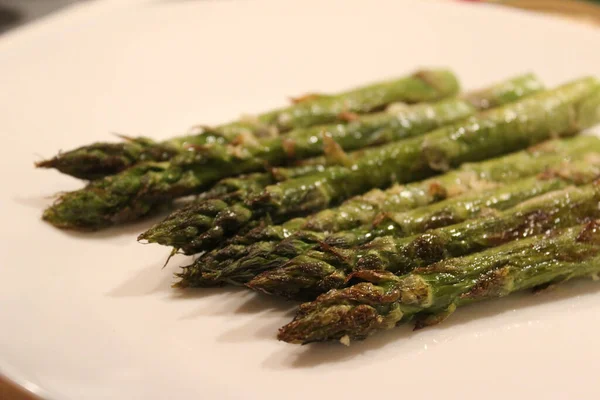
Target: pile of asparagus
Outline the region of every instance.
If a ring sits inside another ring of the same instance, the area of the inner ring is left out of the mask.
[[[139,236],[139,240],[173,247],[173,251],[196,256],[192,263],[182,267],[175,285],[180,288],[229,284],[244,285],[257,291],[303,301],[294,320],[279,330],[279,339],[292,343],[360,339],[413,319],[417,329],[443,321],[460,305],[525,289],[541,289],[575,277],[597,276],[600,266],[600,139],[577,134],[600,121],[600,80],[585,77],[547,90],[536,76],[528,73],[473,92],[459,93],[459,82],[451,71],[434,69],[332,95],[312,94],[294,99],[291,106],[215,127],[203,127],[189,135],[159,142],[146,138],[125,138],[121,143],[97,143],[60,154],[37,165],[91,181],[82,189],[61,195],[42,215],[47,222],[64,229],[94,230],[139,219],[171,205],[176,198],[195,195],[191,201]]]

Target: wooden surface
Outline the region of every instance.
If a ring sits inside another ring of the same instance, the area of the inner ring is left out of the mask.
[[[33,395],[10,381],[1,375],[0,376],[0,400],[40,400],[38,396]]]
[[[547,13],[576,20],[582,22],[600,25],[600,4],[588,1],[572,0],[488,0],[488,2],[504,5],[527,10]]]

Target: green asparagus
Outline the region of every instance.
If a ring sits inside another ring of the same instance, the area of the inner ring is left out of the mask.
[[[323,147],[322,138],[323,131],[344,149],[356,149],[381,142],[386,142],[407,136],[420,134],[439,126],[466,117],[476,110],[465,101],[453,99],[433,104],[421,104],[407,107],[393,114],[382,113],[361,117],[357,121],[344,125],[333,125],[321,126],[303,131],[301,138],[295,130],[285,137],[270,139],[260,147],[247,147],[239,152],[234,149],[220,157],[219,163],[228,164],[246,163],[249,171],[263,168],[263,162],[281,164],[287,159],[295,157],[304,158],[320,152]],[[254,174],[249,180],[260,179],[259,185],[253,185],[255,191],[237,192],[236,201],[230,204],[221,203],[222,207],[219,213],[213,214],[214,207],[209,207],[206,215],[207,204],[194,203],[170,216],[164,221],[141,235],[140,239],[176,247],[181,243],[198,242],[207,247],[220,240],[227,232],[235,232],[245,224],[252,216],[252,211],[244,205],[245,198],[242,194],[248,196],[275,182],[266,180]]]
[[[349,274],[354,271],[367,269],[386,270],[399,274],[407,273],[412,270],[447,258],[461,256],[502,244],[509,241],[523,238],[542,233],[550,229],[567,227],[584,222],[590,218],[600,218],[600,188],[596,185],[588,185],[581,188],[569,188],[552,192],[533,198],[497,215],[491,215],[442,228],[435,229],[419,235],[404,237],[400,235],[380,236],[363,246],[349,249],[341,249],[325,247],[322,254],[314,252],[296,257],[284,266],[262,273],[248,283],[248,287],[268,293],[294,298],[311,299],[331,289],[345,286]],[[587,171],[595,177],[600,176],[600,170],[597,166]]]
[[[359,143],[363,146],[371,145],[377,142],[389,142],[405,137],[420,134],[436,125],[441,125],[459,117],[457,110],[462,110],[464,116],[475,108],[465,103],[461,106],[459,100],[448,100],[432,105],[418,105],[393,113],[393,117],[384,114],[362,117],[359,121],[343,126],[327,127],[326,131],[344,150],[353,148],[351,142]],[[183,250],[187,255],[211,248],[225,237],[235,233],[250,221],[262,216],[260,212],[256,213],[241,199],[238,203],[222,210],[223,219],[212,215],[197,215],[197,211],[203,208],[199,205],[191,205],[189,210],[174,215],[140,236],[144,240],[174,247]],[[519,97],[531,94],[534,89],[539,88],[539,84],[535,84],[535,78],[530,75],[524,75],[493,86],[477,92],[474,102],[483,107],[501,104]],[[306,140],[304,145],[296,144],[294,152],[306,155],[306,148],[316,145],[321,146],[317,133],[312,131],[310,138],[315,140]],[[266,155],[258,156],[250,150],[251,157],[264,159]],[[364,140],[357,139],[359,133],[363,135]],[[214,221],[210,227],[205,224]],[[271,144],[270,149],[277,148]],[[201,220],[201,224],[196,223]]]
[[[411,273],[399,277],[388,271],[363,270],[356,273],[351,278],[364,281],[344,289],[330,291],[320,296],[313,302],[302,304],[295,319],[279,330],[279,339],[291,343],[306,343],[333,340],[348,344],[351,339],[363,339],[378,331],[392,328],[401,322],[416,319],[418,328],[438,323],[447,318],[459,306],[481,300],[505,296],[514,292],[559,283],[576,277],[595,276],[600,272],[600,224],[596,219],[588,223],[513,242],[473,255],[445,260],[425,267],[418,268]]]
[[[573,134],[600,117],[600,92],[597,79],[585,78],[562,86],[554,90],[533,95],[515,103],[487,111],[464,122],[444,127],[425,135],[366,150],[363,157],[348,167],[339,166],[326,168],[323,172],[269,186],[251,200],[251,206],[257,211],[269,212],[277,217],[300,212],[310,212],[326,208],[335,203],[375,187],[384,187],[396,182],[407,182],[426,177],[440,171],[444,171],[468,161],[477,161],[520,149],[553,136],[565,136]]]
[[[290,152],[294,152],[297,157],[308,157],[322,152],[321,138],[314,129],[291,132],[284,137],[260,140],[257,146],[235,147],[216,146],[209,153],[202,154],[191,152],[182,153],[167,162],[157,163],[140,163],[116,175],[109,176],[92,182],[84,189],[63,195],[56,205],[47,210],[44,218],[58,227],[85,230],[97,229],[113,224],[134,220],[147,214],[155,208],[177,197],[198,193],[221,178],[238,174],[264,170],[267,164],[274,165],[281,164],[292,158]],[[359,119],[356,124],[316,127],[319,131],[324,130],[348,147],[368,145],[369,138],[386,141],[392,139],[394,131],[400,136],[420,133],[430,128],[463,118],[472,113],[473,108],[464,101],[452,99],[433,104],[411,106],[402,114],[379,114],[368,116],[369,122],[351,132],[346,127],[357,127],[364,119]],[[367,127],[363,136],[356,134]],[[390,129],[384,128],[383,124],[388,124]]]
[[[286,136],[258,141],[256,145],[236,147],[218,146],[212,147],[209,153],[186,152],[178,155],[168,162],[139,164],[118,174],[94,181],[81,190],[64,194],[56,203],[45,212],[44,219],[58,227],[67,229],[92,230],[137,219],[168,203],[175,198],[200,192],[223,177],[263,170],[266,164],[278,164],[290,159],[289,153],[301,153],[302,157],[322,152],[322,145],[311,129],[291,132]],[[464,117],[474,110],[466,101],[453,99],[430,105],[416,105],[402,113],[373,115],[362,127],[360,118],[357,122],[359,128],[350,134],[342,125],[327,126],[317,129],[325,129],[332,138],[338,139],[348,146],[358,142],[360,146],[367,144],[370,137],[377,137],[376,141],[392,139],[394,135],[400,137],[420,133],[430,128]],[[524,85],[520,93],[529,94],[529,86]],[[228,224],[236,219],[227,217]],[[365,129],[364,135],[358,135],[361,129]],[[353,162],[353,158],[349,156],[348,161]],[[147,241],[154,240],[148,236]]]
[[[316,172],[323,169],[323,164],[314,163],[290,168],[272,168],[269,172],[261,173],[255,173],[222,179],[208,191],[202,194],[202,198],[198,201],[194,202],[183,208],[175,211],[157,226],[150,229],[138,236],[138,241],[144,241],[154,237],[156,231],[160,229],[160,234],[175,236],[179,235],[196,236],[200,230],[210,230],[210,234],[203,235],[202,239],[206,243],[210,241],[214,243],[221,239],[226,232],[234,226],[239,226],[243,221],[248,219],[249,213],[242,207],[244,198],[263,189],[268,185],[280,181]]]
[[[337,208],[323,211],[307,218],[297,218],[280,225],[268,225],[255,228],[246,234],[235,237],[228,244],[202,255],[192,264],[183,268],[178,286],[208,286],[224,282],[237,284],[244,283],[263,271],[279,267],[294,257],[321,244],[336,246],[341,245],[340,241],[330,239],[341,237],[331,233],[348,230],[355,233],[363,233],[362,226],[369,232],[377,233],[369,228],[375,220],[383,221],[380,216],[415,209],[413,215],[422,219],[426,214],[421,207],[447,199],[424,209],[429,211],[430,219],[436,220],[441,211],[454,209],[468,211],[474,214],[483,207],[508,208],[521,199],[538,194],[542,188],[553,190],[563,183],[557,179],[553,182],[530,181],[505,188],[500,184],[513,182],[545,171],[545,176],[549,178],[561,162],[584,160],[590,168],[598,164],[596,153],[586,153],[592,151],[600,152],[600,140],[590,136],[581,136],[570,139],[549,141],[510,155],[478,163],[466,164],[457,170],[434,178],[404,186],[395,186],[383,192],[379,190],[349,200]],[[564,163],[562,175],[569,179],[567,172],[571,169]],[[491,190],[498,185],[498,189],[483,197],[478,193]],[[383,229],[380,234],[388,234]]]
[[[234,241],[247,245],[259,240],[281,240],[299,231],[322,232],[329,234],[356,228],[372,222],[377,216],[390,211],[401,212],[465,193],[493,188],[501,183],[507,183],[542,172],[552,165],[569,160],[582,160],[587,152],[600,152],[600,140],[591,136],[580,136],[561,140],[551,140],[516,153],[477,163],[466,163],[456,170],[427,180],[406,185],[395,185],[385,191],[374,189],[364,195],[357,196],[346,201],[337,207],[327,209],[304,218],[298,218],[290,220],[281,225],[271,225],[253,231],[245,237],[238,237]]]
[[[423,70],[412,75],[391,81],[378,83],[333,95],[318,95],[304,96],[302,100],[289,107],[261,114],[254,118],[248,118],[214,128],[199,128],[192,134],[160,142],[145,138],[128,138],[120,143],[97,143],[60,154],[53,158],[36,163],[38,167],[57,169],[62,172],[83,179],[96,179],[115,174],[140,162],[153,161],[157,162],[166,161],[185,151],[230,143],[246,139],[254,140],[256,136],[272,136],[297,128],[305,128],[310,126],[347,120],[353,113],[367,113],[378,110],[393,102],[413,103],[437,100],[452,96],[458,92],[459,84],[454,74],[446,70]],[[535,78],[524,78],[522,84],[516,84],[514,89],[508,86],[499,88],[497,98],[510,100],[521,90],[539,90],[541,85]],[[477,102],[481,96],[474,95],[470,100]],[[484,103],[487,98],[484,93]]]

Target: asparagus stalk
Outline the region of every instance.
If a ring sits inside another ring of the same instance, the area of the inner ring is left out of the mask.
[[[449,217],[452,210],[471,210],[474,216],[483,206],[499,209],[510,207],[522,199],[539,194],[544,187],[546,191],[558,188],[563,183],[556,177],[554,182],[530,181],[505,188],[502,184],[514,182],[544,172],[544,177],[552,177],[557,165],[562,162],[585,161],[591,168],[598,163],[595,154],[586,152],[600,152],[600,140],[590,136],[581,136],[570,139],[549,141],[510,155],[478,163],[466,164],[456,170],[432,179],[403,186],[395,186],[383,192],[379,190],[351,199],[337,208],[323,211],[307,218],[297,218],[280,225],[259,226],[248,233],[232,238],[231,243],[205,254],[183,269],[179,275],[181,279],[178,286],[208,286],[224,282],[243,284],[261,272],[282,266],[291,259],[321,244],[336,246],[341,244],[334,232],[354,229],[354,233],[363,233],[362,227],[372,233],[371,238],[377,233],[386,235],[388,231],[371,229],[373,221],[383,222],[380,216],[411,210],[423,223],[426,213],[418,208],[437,202],[429,208],[429,219],[435,219],[444,210]],[[565,164],[557,170],[566,178],[577,175],[568,172],[576,169]],[[490,190],[498,188],[484,196],[478,193]]]
[[[547,139],[552,136],[568,136],[587,126],[583,124],[598,118],[596,110],[600,105],[600,93],[597,79],[585,78],[569,83],[551,91],[533,95],[518,102],[484,112],[463,122],[444,127],[425,135],[366,150],[363,157],[348,167],[339,166],[326,168],[323,172],[269,186],[251,200],[250,204],[257,211],[263,210],[277,216],[284,216],[300,212],[310,212],[326,208],[335,203],[375,187],[384,187],[396,182],[407,182],[426,177],[440,171],[444,171],[468,161],[477,161],[507,153]],[[595,117],[589,116],[590,111]]]
[[[424,130],[462,118],[472,113],[473,107],[461,100],[453,99],[433,104],[411,106],[404,113],[395,115],[384,113],[365,117],[354,124],[325,126],[313,129],[293,131],[284,137],[260,140],[256,146],[227,147],[221,146],[213,147],[210,152],[201,154],[193,152],[182,153],[167,162],[140,163],[116,175],[109,176],[92,182],[84,189],[63,195],[56,204],[46,211],[43,218],[60,228],[87,230],[99,229],[111,225],[138,219],[175,198],[197,193],[222,178],[243,173],[264,170],[266,164],[280,164],[291,158],[291,152],[300,157],[308,157],[322,152],[321,136],[316,133],[325,130],[333,137],[341,139],[346,147],[357,148],[372,140],[391,140],[395,131],[400,137],[408,132],[420,133]],[[357,135],[362,128],[364,135]]]
[[[298,161],[294,166],[282,167],[274,167],[268,168],[266,172],[259,172],[240,175],[232,177],[224,178],[198,196],[199,199],[214,198],[225,196],[234,193],[261,189],[270,184],[322,171],[325,167],[331,163],[326,157],[320,156]]]
[[[308,140],[297,142],[287,150],[303,157],[310,153],[307,149],[317,152],[321,147],[320,137],[317,131],[325,129],[328,135],[344,150],[368,146],[379,143],[383,143],[421,134],[436,127],[476,112],[471,102],[481,108],[500,105],[539,90],[540,84],[533,75],[523,75],[495,85],[466,96],[467,102],[454,99],[440,102],[434,105],[424,104],[402,109],[391,114],[377,114],[363,117],[356,121],[343,126],[316,127],[309,131]],[[261,216],[246,205],[243,198],[238,203],[222,210],[222,217],[211,215],[197,215],[203,210],[203,205],[191,205],[187,211],[176,214],[141,235],[140,239],[182,249],[184,253],[191,254],[210,248],[227,236],[235,233],[249,222]],[[257,153],[250,148],[248,157],[256,159],[265,159],[266,155]],[[278,147],[274,144],[265,147],[271,152]],[[289,142],[290,133],[285,140]],[[202,224],[197,224],[200,219]]]
[[[271,136],[297,128],[303,128],[326,123],[343,122],[353,113],[367,113],[378,110],[393,102],[413,103],[437,100],[452,96],[459,90],[458,81],[452,72],[445,70],[423,70],[412,75],[385,82],[381,82],[333,95],[316,95],[306,96],[289,107],[261,114],[251,119],[237,121],[214,128],[199,128],[193,134],[175,138],[161,142],[157,142],[148,138],[128,138],[120,143],[97,143],[60,154],[51,159],[36,163],[38,167],[57,169],[62,172],[83,179],[96,179],[115,174],[141,162],[153,161],[158,162],[171,160],[177,154],[198,147],[226,144],[245,138],[259,136]],[[541,85],[535,78],[524,78],[524,85],[513,90],[508,87],[498,89],[500,99],[511,99],[519,89],[532,90],[539,90]],[[475,95],[471,101],[476,101],[480,98]]]
[[[62,196],[44,212],[43,218],[58,227],[67,229],[92,230],[137,219],[154,211],[164,205],[168,204],[174,198],[192,194],[195,188],[207,180],[215,180],[220,174],[218,169],[202,169],[198,166],[180,164],[158,163],[141,163],[117,175],[92,182],[82,190],[71,192]],[[209,204],[201,206],[206,210],[211,209],[214,198],[224,196],[238,188],[240,192],[261,189],[267,184],[322,171],[327,160],[322,156],[301,161],[297,167],[281,168],[270,168],[268,173],[251,174],[248,180],[241,177],[222,179],[211,189],[201,194],[201,198],[205,200],[209,199]],[[180,161],[183,157],[194,157],[188,154],[179,156]]]
[[[45,212],[44,219],[60,228],[86,230],[99,229],[109,225],[137,219],[175,198],[197,193],[224,177],[261,170],[265,168],[265,163],[278,164],[288,160],[290,152],[296,153],[300,152],[302,157],[322,152],[322,146],[312,130],[293,131],[284,137],[260,140],[256,145],[232,148],[221,146],[214,146],[209,153],[203,155],[193,152],[182,153],[169,162],[140,164],[116,175],[92,182],[84,189],[66,194],[60,197],[57,203]],[[342,124],[324,127],[331,136],[349,146],[353,143],[368,144],[369,138],[379,137],[375,140],[390,140],[395,135],[402,137],[412,132],[419,133],[426,129],[459,119],[472,112],[473,107],[461,100],[454,99],[430,105],[415,106],[404,113],[396,114],[376,114],[361,126],[362,120],[358,119],[356,131],[349,132]],[[530,93],[523,86],[522,93]],[[227,221],[236,221],[233,217]]]
[[[580,136],[563,140],[551,140],[516,153],[477,163],[467,163],[455,170],[442,175],[419,182],[405,185],[395,185],[385,191],[374,189],[366,194],[351,198],[337,207],[324,210],[304,218],[296,218],[279,225],[272,225],[256,229],[244,237],[236,237],[234,242],[248,245],[260,240],[282,240],[300,231],[300,236],[310,236],[310,232],[320,232],[331,234],[370,224],[377,216],[390,212],[402,212],[466,193],[491,189],[499,185],[537,174],[560,162],[582,160],[587,152],[600,152],[600,140],[590,136]]]
[[[474,255],[450,259],[419,268],[408,274],[399,277],[388,271],[361,271],[354,274],[353,278],[365,281],[343,289],[330,291],[320,296],[313,302],[302,304],[295,319],[279,330],[279,339],[291,343],[306,343],[331,340],[340,340],[346,344],[351,339],[363,339],[381,330],[390,329],[402,322],[417,318],[417,329],[440,322],[449,316],[459,306],[476,301],[505,296],[514,292],[562,282],[574,278],[594,275],[600,272],[600,223],[594,219],[592,222],[513,242]]]
[[[268,185],[284,180],[316,172],[323,169],[323,164],[313,163],[290,168],[273,168],[269,172],[255,173],[222,179],[208,191],[202,194],[201,199],[173,212],[163,221],[159,225],[139,235],[138,240],[143,241],[153,237],[155,231],[160,228],[160,234],[175,237],[182,235],[189,237],[199,236],[201,232],[211,232],[200,237],[205,244],[210,241],[214,243],[223,237],[226,232],[248,220],[251,214],[243,206],[243,200],[252,194],[258,192]]]
[[[235,153],[239,161],[254,160],[256,170],[266,160],[272,163],[282,163],[286,158],[297,157],[303,158],[321,152],[324,131],[331,140],[337,140],[337,145],[345,149],[355,149],[381,142],[386,142],[408,136],[420,134],[436,127],[471,115],[476,109],[467,102],[456,98],[432,104],[421,104],[404,108],[394,113],[380,113],[362,117],[346,125],[336,125],[320,126],[301,132],[302,138],[295,131],[286,136],[272,139],[260,147],[247,147],[242,155],[234,150],[227,154],[223,154],[220,162],[233,163],[230,155]],[[245,205],[245,199],[276,182],[277,177],[254,174],[244,179],[247,183],[241,183],[242,179],[235,179],[241,185],[251,187],[252,190],[236,191],[235,197],[230,197],[228,202],[219,201],[220,208],[215,208],[212,200],[195,203],[171,215],[164,221],[140,235],[138,239],[178,247],[181,243],[197,252],[220,241],[227,233],[236,232],[253,217],[252,210]],[[275,171],[275,175],[285,174],[289,180],[289,170],[280,168]],[[293,173],[293,177],[298,177],[299,173]],[[346,158],[356,157],[359,153]]]
[[[248,283],[249,287],[264,292],[294,298],[313,299],[319,294],[332,289],[346,286],[349,274],[354,271],[371,269],[376,270],[387,270],[397,274],[407,273],[414,269],[448,258],[461,256],[503,244],[507,242],[543,233],[550,229],[567,227],[584,222],[590,218],[600,218],[600,189],[595,185],[588,185],[581,188],[570,187],[533,198],[497,215],[485,216],[481,218],[411,236],[393,235],[379,237],[363,246],[350,249],[336,249],[325,247],[323,255],[315,252],[296,257],[284,266],[262,273]],[[600,170],[597,165],[584,173],[591,173],[596,177],[600,175]]]

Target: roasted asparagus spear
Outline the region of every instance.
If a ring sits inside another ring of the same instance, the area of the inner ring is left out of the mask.
[[[513,292],[556,284],[573,278],[594,275],[600,273],[600,223],[594,220],[588,223],[513,242],[476,254],[459,258],[453,258],[419,268],[408,274],[399,276],[387,271],[366,270],[355,273],[352,278],[365,281],[340,290],[334,289],[320,296],[313,302],[302,304],[298,313],[293,321],[280,329],[279,339],[292,343],[306,343],[331,340],[340,340],[345,344],[351,339],[363,339],[378,331],[392,328],[401,322],[416,318],[418,328],[440,322],[453,313],[456,307],[476,301],[505,296]]]
[[[167,161],[182,152],[201,147],[226,144],[250,137],[273,136],[292,129],[347,120],[354,113],[366,113],[378,110],[393,102],[413,103],[437,100],[455,95],[459,88],[458,81],[452,72],[445,70],[423,70],[412,75],[394,80],[374,84],[333,95],[317,95],[305,96],[289,107],[269,112],[213,128],[199,128],[192,134],[160,142],[147,138],[126,138],[120,143],[97,143],[60,154],[51,159],[37,163],[38,167],[57,169],[62,172],[83,179],[96,179],[117,173],[140,162],[155,161]],[[532,89],[540,83],[532,78],[526,82]],[[507,87],[501,96],[511,98],[511,90]],[[472,101],[480,100],[479,96],[473,95]]]
[[[182,250],[186,253],[191,254],[210,248],[227,236],[234,234],[247,223],[261,216],[260,212],[256,213],[248,204],[244,204],[244,199],[240,199],[238,203],[221,211],[222,217],[211,215],[200,215],[204,206],[200,205],[190,205],[188,210],[173,215],[140,236],[144,240],[174,247]],[[531,83],[535,78],[528,75],[515,78],[476,92],[477,101],[471,100],[478,104],[496,105],[512,99],[530,94],[538,85]],[[377,126],[378,133],[369,137],[386,137],[390,140],[408,136],[407,130],[399,129],[403,125],[411,131],[410,135],[421,134],[422,130],[414,130],[419,124],[410,120],[423,121],[423,115],[433,116],[436,123],[442,121],[436,115],[445,113],[436,112],[428,105],[420,105],[412,109],[406,109],[401,120],[405,121],[398,125],[396,120],[386,128],[378,122],[373,126]],[[347,137],[341,130],[354,130],[353,126],[360,126],[362,122],[357,125],[349,124],[343,127],[327,130],[343,149],[350,148],[345,139],[339,140],[341,136]],[[369,120],[368,126],[374,118],[380,121],[390,117],[368,116],[360,119]],[[370,128],[363,127],[355,131],[368,132],[375,132]],[[421,115],[422,110],[431,108],[430,112]],[[347,159],[348,164],[355,165],[351,160]],[[355,135],[347,136],[351,141]],[[445,118],[445,122],[450,122],[450,118]],[[445,103],[450,104],[450,100],[438,104]],[[212,220],[213,224],[206,224]],[[199,225],[196,221],[203,221]],[[505,95],[511,92],[511,96]],[[428,128],[433,127],[429,124]],[[314,142],[317,142],[316,136]],[[358,160],[362,159],[353,157]]]
[[[535,197],[501,213],[495,213],[473,220],[432,230],[422,234],[404,237],[400,234],[378,237],[365,245],[347,249],[325,247],[322,252],[312,251],[293,259],[282,267],[267,271],[250,281],[248,286],[261,291],[293,298],[313,299],[319,294],[334,288],[340,288],[346,285],[346,280],[352,272],[365,269],[386,270],[399,274],[448,258],[462,256],[511,241],[542,233],[550,229],[567,227],[584,222],[590,218],[600,218],[600,191],[597,185],[591,184],[579,188],[571,187]],[[599,165],[584,172],[600,177]]]
[[[568,136],[587,126],[598,118],[597,110],[600,105],[600,92],[597,79],[585,78],[570,83],[553,90],[533,95],[511,104],[484,112],[463,122],[444,127],[425,135],[366,150],[361,158],[348,167],[339,166],[327,168],[322,172],[268,186],[250,202],[254,210],[268,212],[276,216],[284,216],[299,212],[307,212],[323,209],[337,202],[375,187],[385,187],[395,182],[409,182],[459,165],[464,162],[481,160],[514,151],[555,136]]]
[[[590,151],[600,152],[600,140],[590,136],[581,136],[570,139],[549,141],[525,151],[478,163],[464,165],[457,170],[434,178],[404,186],[396,186],[384,192],[378,190],[366,195],[351,199],[337,208],[326,210],[307,218],[297,218],[282,225],[270,225],[260,226],[243,235],[234,238],[228,244],[202,255],[192,264],[184,268],[180,275],[180,286],[204,286],[221,282],[243,284],[261,272],[279,267],[299,255],[320,245],[337,247],[354,245],[393,232],[386,229],[402,227],[395,224],[385,223],[387,216],[397,216],[399,221],[404,221],[404,229],[409,234],[437,225],[448,224],[476,216],[483,208],[506,209],[525,199],[535,196],[543,192],[557,189],[572,182],[585,183],[593,178],[598,161],[597,153],[586,153]],[[539,174],[543,175],[523,181],[518,180]],[[315,267],[315,280],[319,270]]]
[[[182,153],[168,162],[138,164],[118,174],[91,182],[86,188],[62,195],[55,204],[44,212],[44,219],[58,227],[69,229],[92,230],[115,224],[137,219],[170,202],[174,198],[201,192],[221,178],[265,169],[265,163],[280,162],[287,158],[285,150],[280,138],[262,140],[255,146],[243,146],[239,152],[224,146],[216,146],[211,149],[208,155],[191,152]],[[413,128],[417,126],[436,126],[454,118],[463,116],[464,106],[457,114],[443,107],[436,112],[431,108],[429,112],[415,111],[420,117],[415,119],[420,123],[408,124]],[[296,147],[301,141],[308,148],[321,152],[321,146],[311,147],[315,137],[301,132],[289,132],[285,140],[293,139]],[[398,129],[404,129],[401,124],[393,124]],[[455,111],[456,107],[449,107]]]
[[[344,125],[334,125],[320,126],[302,131],[302,138],[297,135],[298,131],[291,132],[288,136],[267,140],[259,147],[248,146],[240,152],[232,148],[230,154],[222,154],[220,163],[224,164],[238,162],[247,163],[249,170],[263,169],[262,163],[281,164],[287,159],[298,157],[302,159],[322,151],[324,138],[335,141],[334,148],[357,149],[379,143],[384,143],[408,136],[421,134],[436,127],[468,116],[475,112],[475,108],[465,101],[457,99],[451,99],[432,104],[422,104],[406,107],[394,113],[380,113],[361,117],[357,120]],[[269,185],[278,182],[272,178],[265,179],[265,175],[253,174],[245,178],[248,182],[247,186],[252,186],[252,191],[237,191],[235,201],[230,197],[230,204],[222,203],[223,207],[216,215],[213,207],[202,202],[196,202],[170,216],[163,222],[141,235],[140,240],[174,246],[179,242],[189,242],[200,239],[205,245],[219,241],[229,232],[235,232],[252,217],[252,211],[244,205],[244,200]],[[250,166],[246,160],[253,160],[254,166]],[[356,155],[348,155],[345,160],[349,160]],[[287,169],[279,169],[280,173],[285,173]],[[236,154],[235,158],[231,158],[231,154]]]

